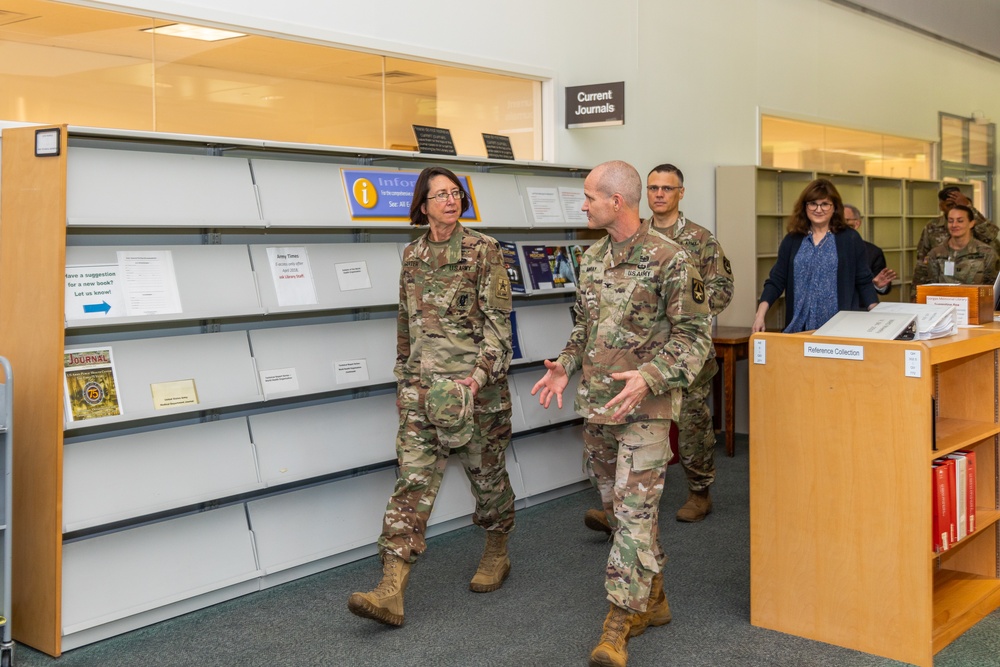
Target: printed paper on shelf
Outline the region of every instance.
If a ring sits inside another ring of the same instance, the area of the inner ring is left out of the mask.
[[[585,199],[583,187],[576,188],[558,187],[558,193],[563,213],[566,223],[571,224],[581,224],[586,225],[588,221],[587,214],[581,209]]]
[[[317,303],[315,285],[306,247],[267,247],[267,254],[277,299],[279,306],[291,306],[312,305]]]
[[[171,251],[116,251],[125,293],[125,307],[127,316],[155,315],[182,313],[182,310]]]
[[[557,188],[535,188],[529,187],[525,189],[528,199],[534,223],[539,224],[562,224],[566,222],[561,205]]]
[[[71,422],[122,415],[123,411],[119,398],[116,373],[113,361],[112,349],[108,347],[67,349],[64,353],[64,382],[66,413],[66,422]]]
[[[361,260],[353,262],[335,264],[335,268],[339,286],[341,291],[348,291],[364,289],[370,289],[372,285],[366,261]]]
[[[66,267],[65,278],[65,303],[64,308],[66,320],[94,319],[110,317],[123,317],[126,313],[122,282],[118,264],[105,264],[103,265],[74,265]]]

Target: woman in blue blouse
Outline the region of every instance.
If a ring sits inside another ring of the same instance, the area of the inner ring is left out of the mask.
[[[862,237],[845,223],[843,202],[834,184],[823,177],[811,182],[800,195],[788,220],[788,232],[779,246],[778,257],[764,286],[752,328],[754,332],[764,331],[766,311],[782,294],[786,293],[785,322],[784,333],[816,330],[841,310],[869,310],[878,303]]]

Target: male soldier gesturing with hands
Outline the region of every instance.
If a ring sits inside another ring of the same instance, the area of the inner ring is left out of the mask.
[[[584,373],[576,399],[576,411],[585,417],[584,442],[587,471],[601,496],[604,511],[615,528],[605,585],[611,604],[598,645],[591,654],[590,665],[623,667],[627,660],[627,640],[672,619],[663,588],[662,567],[666,559],[658,539],[658,509],[669,452],[669,428],[680,411],[682,389],[690,385],[703,366],[711,345],[709,306],[704,284],[688,253],[639,217],[642,178],[631,165],[615,160],[598,166],[588,175],[584,187],[588,228],[606,230],[609,235],[589,248],[581,261],[574,327],[567,346],[555,361],[545,361],[547,372],[532,390],[546,409],[554,396],[559,406],[570,376],[579,368]]]

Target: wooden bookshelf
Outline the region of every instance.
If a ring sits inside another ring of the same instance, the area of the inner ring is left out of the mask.
[[[765,345],[765,364],[750,363],[751,620],[752,624],[926,667],[933,665],[933,655],[1000,605],[1000,507],[998,503],[998,374],[1000,331],[962,330],[957,336],[925,342],[877,341],[767,333],[753,335],[750,346]],[[961,447],[974,450],[977,456],[977,529],[947,551],[936,555],[931,548],[931,461]],[[863,361],[805,356],[806,345],[819,343],[863,347]],[[919,355],[919,378],[905,375],[906,353]]]

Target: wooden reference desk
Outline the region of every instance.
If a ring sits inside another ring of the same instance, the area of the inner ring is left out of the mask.
[[[713,423],[715,430],[722,430],[721,408],[724,404],[726,447],[727,454],[734,457],[735,401],[735,362],[748,357],[748,341],[752,330],[748,327],[715,326],[713,330],[712,337],[718,361],[721,367],[720,372],[713,378]]]

